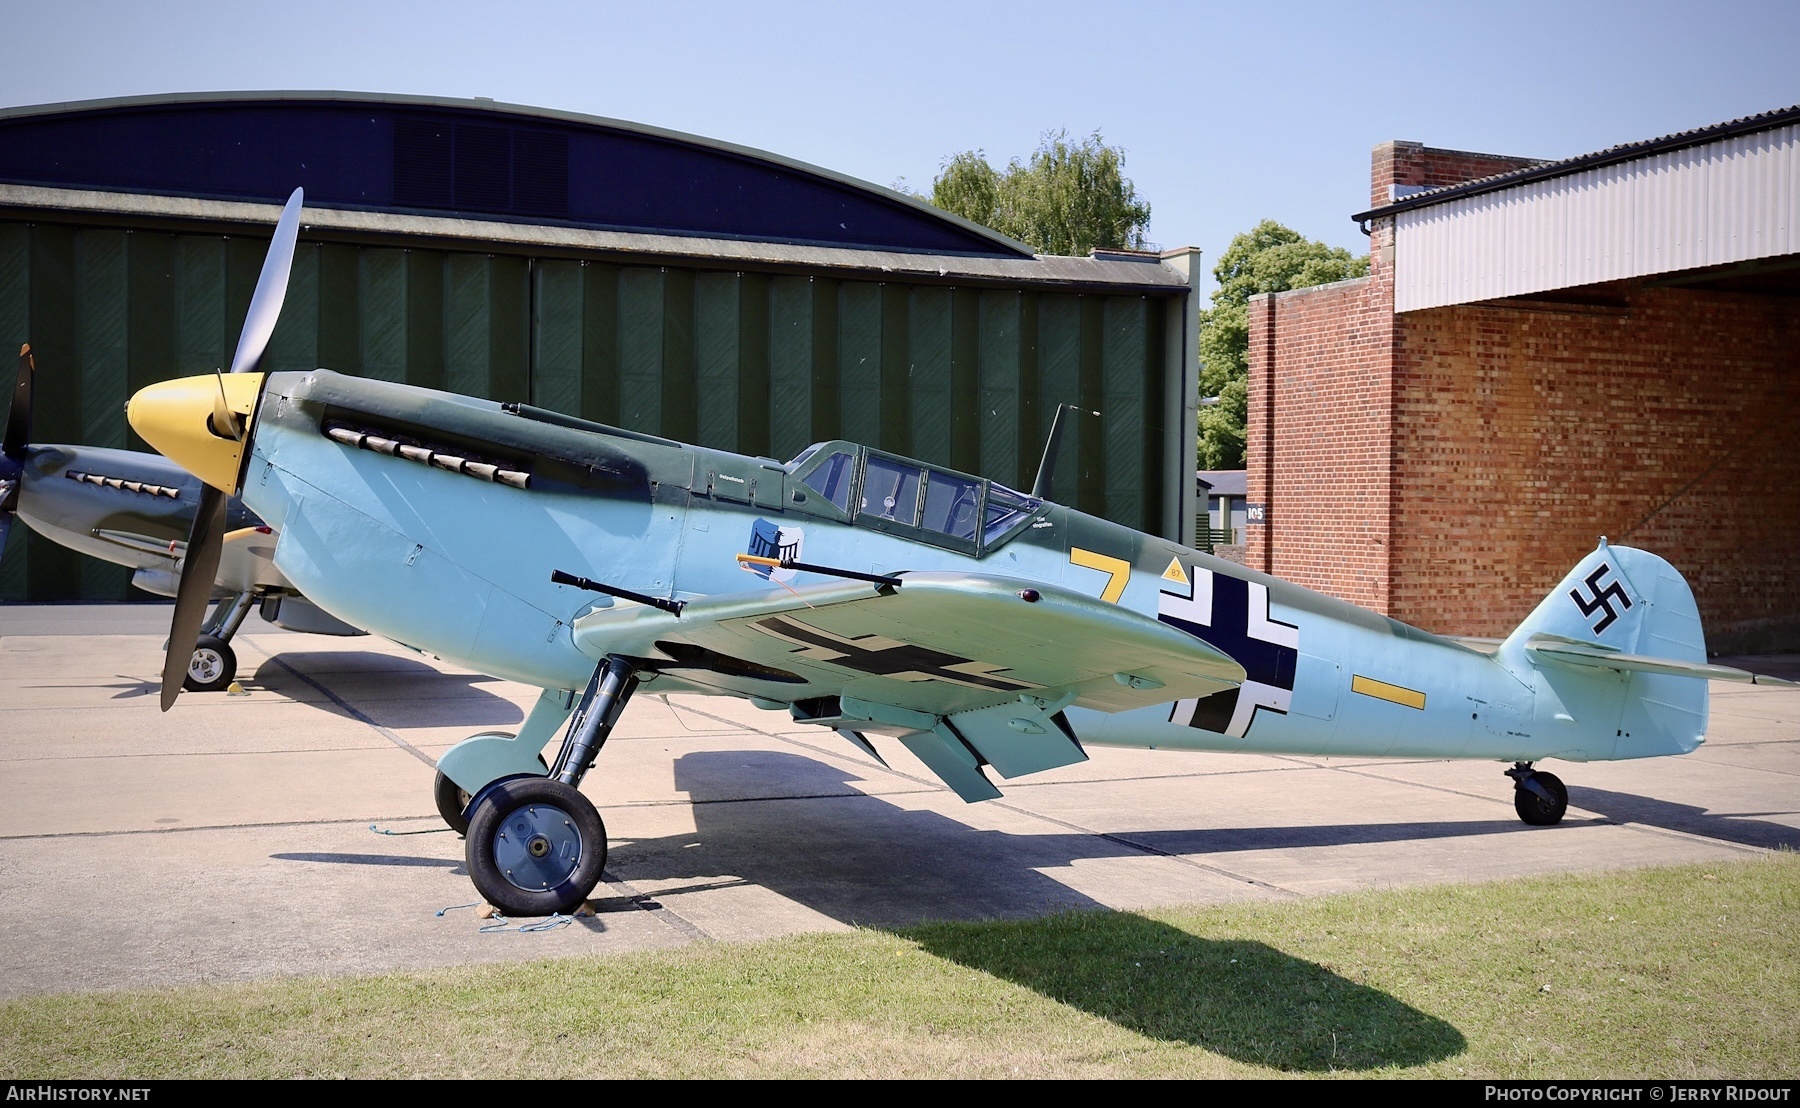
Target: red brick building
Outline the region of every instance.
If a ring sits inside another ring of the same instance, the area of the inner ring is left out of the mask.
[[[1371,210],[1356,216],[1371,236],[1370,276],[1251,301],[1247,500],[1263,512],[1248,528],[1248,564],[1444,634],[1505,635],[1601,536],[1666,556],[1693,584],[1714,654],[1800,648],[1800,152],[1800,107],[1554,163],[1385,142],[1373,152]]]

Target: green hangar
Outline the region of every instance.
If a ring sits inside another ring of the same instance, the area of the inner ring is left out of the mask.
[[[33,440],[145,449],[125,425],[123,401],[147,382],[215,370],[230,356],[281,201],[301,185],[307,205],[286,306],[264,368],[324,368],[545,407],[637,431],[785,460],[816,440],[843,437],[1029,489],[1052,416],[1063,402],[1103,413],[1075,420],[1057,469],[1055,499],[1134,527],[1192,542],[1198,251],[1097,251],[1089,257],[1051,257],[904,195],[772,154],[632,123],[486,101],[313,92],[157,96],[0,110],[0,341],[32,345],[39,373]],[[84,559],[14,527],[0,570],[0,600],[109,600],[133,597],[124,569]]]

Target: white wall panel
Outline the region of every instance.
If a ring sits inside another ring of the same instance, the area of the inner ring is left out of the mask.
[[[1396,215],[1395,308],[1401,312],[1796,253],[1800,253],[1800,125],[1789,125],[1414,209]]]

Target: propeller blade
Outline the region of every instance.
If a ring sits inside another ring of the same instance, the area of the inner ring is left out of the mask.
[[[303,203],[303,189],[297,187],[288,200],[276,227],[245,321],[230,369],[233,373],[254,371],[260,363],[279,318],[286,292],[296,244],[300,214]]]
[[[29,444],[32,417],[34,364],[29,345],[22,345],[19,355],[16,380],[4,436],[3,452],[6,457],[17,460],[22,459]]]
[[[199,504],[189,534],[162,675],[161,710],[167,712],[180,693],[215,584],[222,551],[228,501],[227,494],[209,485],[202,485]]]

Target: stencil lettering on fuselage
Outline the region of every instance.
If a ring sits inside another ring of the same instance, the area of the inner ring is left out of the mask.
[[[798,526],[782,526],[759,517],[753,524],[747,553],[754,556],[793,561],[802,561],[804,531]],[[788,581],[796,575],[796,570],[750,564],[745,567],[753,573],[778,582]]]
[[[1298,627],[1270,619],[1267,586],[1192,566],[1186,587],[1165,579],[1159,601],[1158,619],[1220,649],[1245,668],[1246,678],[1240,687],[1207,697],[1177,701],[1171,711],[1170,722],[1237,737],[1245,737],[1259,708],[1286,714],[1290,705],[1298,655]]]

